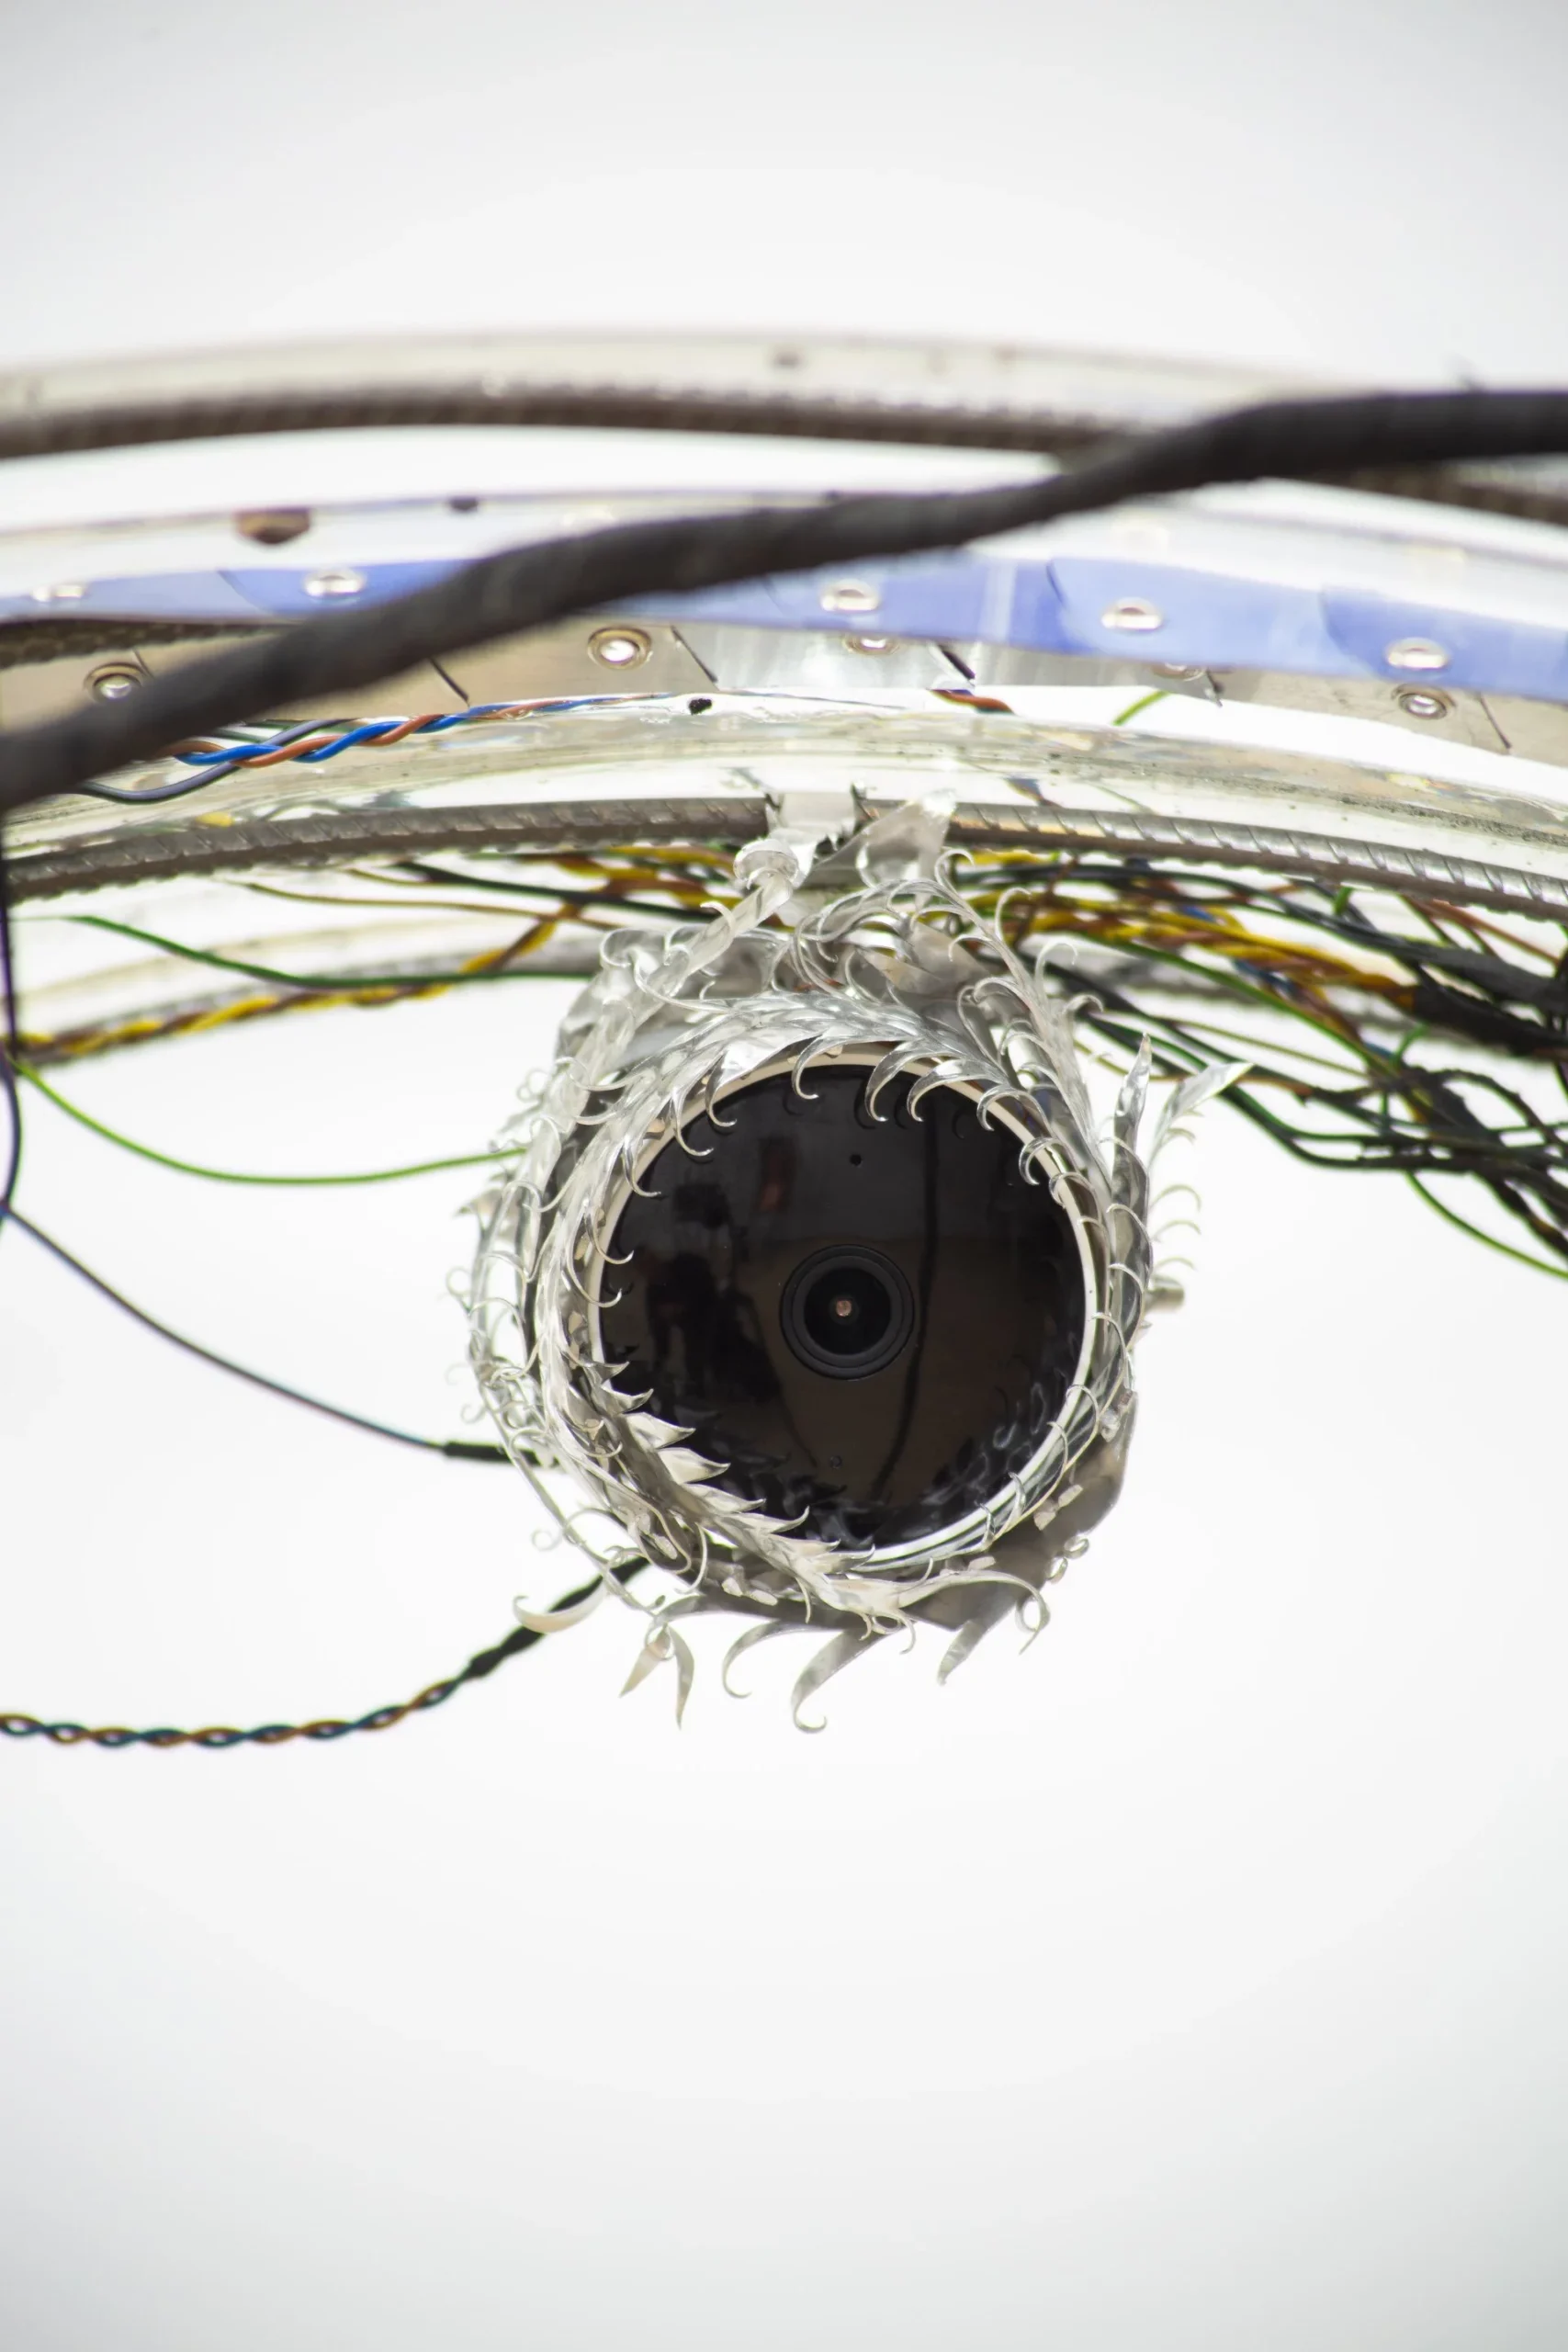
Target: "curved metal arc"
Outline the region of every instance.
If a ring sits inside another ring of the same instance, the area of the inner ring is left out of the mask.
[[[1104,852],[1425,890],[1464,904],[1559,916],[1568,909],[1568,815],[1562,807],[1325,760],[1311,762],[1226,744],[1179,742],[992,717],[827,710],[775,716],[741,703],[721,713],[718,729],[682,710],[588,722],[568,713],[538,728],[528,741],[443,767],[438,792],[418,761],[368,776],[346,764],[331,806],[314,793],[261,800],[254,782],[237,777],[196,810],[134,811],[111,822],[77,804],[51,804],[7,824],[8,870],[17,904],[95,888],[454,852],[543,857],[589,849],[719,845],[730,853],[765,840],[773,812],[760,790],[712,789],[754,762],[807,761],[854,775],[862,797],[954,788],[949,838],[974,854]],[[676,762],[692,772],[692,791],[628,794],[626,785]],[[539,949],[540,968],[571,963],[587,942]],[[799,945],[808,978],[823,948],[807,931]],[[855,803],[845,785],[844,824],[854,822]],[[597,788],[613,776],[622,788],[613,799]]]
[[[219,437],[373,426],[521,425],[779,436],[1067,456],[1109,439],[1160,430],[1220,409],[1330,389],[1320,382],[1186,362],[1141,363],[1104,355],[963,344],[812,338],[485,336],[370,341],[160,356],[34,369],[0,378],[0,458]],[[1550,469],[1451,467],[1438,481],[1403,468],[1349,477],[1356,486],[1559,522],[1568,516],[1568,495]]]

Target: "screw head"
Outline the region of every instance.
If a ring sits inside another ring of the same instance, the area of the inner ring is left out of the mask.
[[[863,581],[847,579],[829,584],[820,591],[819,605],[823,611],[835,614],[871,614],[879,610],[882,600],[880,589]]]
[[[650,639],[643,630],[624,627],[613,627],[596,630],[589,639],[589,650],[592,658],[601,665],[617,669],[630,669],[641,666],[650,656],[653,645]]]
[[[312,598],[324,599],[344,598],[360,594],[366,584],[365,575],[359,571],[344,567],[322,570],[307,576],[303,583],[305,593]]]
[[[887,653],[893,649],[895,640],[887,637],[858,636],[847,636],[841,640],[845,649],[854,653],[863,655],[880,655]]]
[[[1101,625],[1108,629],[1136,633],[1157,632],[1165,624],[1165,616],[1159,608],[1144,599],[1128,597],[1113,602],[1101,615]]]
[[[1389,667],[1398,670],[1418,672],[1439,672],[1449,667],[1450,656],[1447,649],[1432,640],[1416,638],[1397,640],[1386,647],[1384,658]]]
[[[143,682],[142,673],[130,663],[107,663],[93,671],[86,680],[87,690],[97,701],[117,702],[136,692]]]
[[[1427,721],[1441,719],[1449,715],[1452,707],[1448,696],[1435,690],[1409,687],[1397,690],[1395,699],[1399,707],[1410,717]]]
[[[63,582],[41,586],[30,591],[31,600],[39,604],[47,604],[79,601],[85,597],[88,592],[85,584],[79,582]]]
[[[234,515],[234,527],[240,535],[259,544],[270,546],[286,544],[309,532],[312,519],[309,510],[297,508],[243,510]]]

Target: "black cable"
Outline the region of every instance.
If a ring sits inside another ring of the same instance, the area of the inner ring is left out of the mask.
[[[1494,953],[1393,933],[1371,922],[1348,898],[1342,908],[1334,903],[1340,895],[1330,884],[1298,876],[1259,903],[1254,892],[1240,891],[1240,902],[1265,911],[1284,911],[1291,920],[1404,964],[1416,983],[1413,1010],[1421,1022],[1513,1051],[1549,1057],[1568,1047],[1568,954],[1555,971],[1540,974]],[[1212,887],[1213,878],[1142,861],[1084,857],[1071,863],[1074,876],[1125,889],[1148,879],[1199,894]],[[1018,867],[989,873],[976,867],[971,880],[1010,889],[1050,876],[1054,869],[1043,866],[1038,876]],[[1429,978],[1431,972],[1451,975],[1482,994],[1471,997]],[[1521,1020],[1504,1010],[1508,1003],[1527,1004],[1541,1015],[1538,1023]],[[1319,897],[1331,902],[1324,908],[1309,903]],[[1481,1001],[1483,996],[1498,1001],[1495,1007]]]
[[[152,805],[183,798],[234,774],[248,763],[244,752],[257,747],[247,745],[230,760],[205,765],[196,775],[177,779],[165,785],[140,789],[121,788],[99,783],[83,784],[73,787],[84,796],[126,806]],[[297,725],[269,739],[265,747],[269,753],[320,731],[321,721],[308,721]]]
[[[3,1012],[5,1027],[4,1046],[6,1055],[14,1061],[17,1056],[19,1032],[19,1021],[10,918],[9,887],[3,826],[0,826],[0,1009]]]
[[[4,1211],[5,1217],[107,1299],[143,1327],[189,1354],[254,1386],[343,1423],[419,1450],[435,1452],[455,1459],[505,1463],[509,1458],[502,1447],[468,1441],[442,1441],[418,1435],[331,1404],[239,1363],[179,1333],[139,1307],[7,1203]]]
[[[0,740],[0,811],[74,788],[180,741],[272,711],[351,692],[446,654],[626,599],[937,548],[1141,498],[1264,478],[1308,479],[1359,469],[1568,453],[1568,392],[1461,391],[1274,402],[1211,418],[1134,443],[1121,442],[1069,472],[1010,487],[955,493],[858,496],[822,503],[628,525],[496,553],[415,593],[356,613],[332,616],[168,673],[120,702],[97,705]]]
[[[445,1702],[461,1688],[490,1676],[503,1663],[537,1645],[546,1635],[529,1626],[519,1626],[499,1643],[471,1657],[458,1673],[424,1688],[411,1700],[379,1707],[356,1719],[319,1719],[308,1722],[269,1724],[244,1729],[220,1724],[189,1730],[168,1726],[136,1729],[119,1725],[90,1727],[73,1721],[51,1721],[16,1713],[0,1713],[0,1736],[19,1738],[42,1736],[61,1746],[91,1745],[114,1750],[138,1745],[162,1749],[188,1746],[210,1751],[251,1744],[273,1747],[299,1738],[330,1742],[352,1734],[382,1731]],[[597,1577],[563,1597],[554,1605],[557,1611],[568,1610],[591,1597],[602,1579]],[[639,1560],[625,1563],[615,1571],[618,1579],[629,1580],[648,1565]]]
[[[1291,1091],[1303,1104],[1331,1112],[1364,1133],[1340,1139],[1293,1126],[1269,1111],[1244,1085],[1230,1088],[1224,1100],[1297,1159],[1326,1170],[1461,1175],[1484,1185],[1506,1214],[1519,1220],[1552,1256],[1568,1260],[1568,1159],[1558,1133],[1539,1121],[1533,1108],[1486,1071],[1431,1067],[1379,1056],[1364,1076],[1344,1088],[1294,1080]],[[1375,948],[1413,971],[1419,1001],[1428,957],[1463,954],[1374,927],[1337,893],[1332,912],[1319,911],[1292,895],[1281,903],[1292,919]],[[1561,1032],[1498,1013],[1489,1002],[1442,989],[1440,1006],[1429,1006],[1451,1030],[1503,1043],[1486,1028],[1491,1020],[1507,1022],[1506,1045],[1515,1056],[1552,1054],[1562,1067]],[[1087,1012],[1088,1023],[1131,1053],[1146,1026],[1200,1064],[1207,1053],[1179,1024],[1139,1008],[1105,979],[1095,979],[1092,992],[1104,1010],[1129,1015],[1138,1027]],[[1155,883],[1185,894],[1201,888],[1200,878],[1123,862],[1074,861],[1073,879],[1112,882],[1124,888]],[[1472,985],[1524,1001],[1535,995],[1535,976],[1500,959],[1477,954],[1460,969]],[[1514,1143],[1480,1119],[1462,1096],[1464,1088],[1479,1089],[1499,1099],[1540,1142]],[[1390,1105],[1398,1099],[1409,1105],[1410,1117],[1394,1116]]]
[[[13,1204],[20,1170],[23,1136],[23,1126],[20,1099],[9,1056],[0,1051],[0,1091],[6,1098],[9,1128],[6,1168],[4,1183],[0,1188],[0,1232],[15,1214]]]
[[[581,909],[645,913],[666,922],[705,922],[717,918],[710,907],[693,908],[622,896],[611,890],[581,891],[548,885],[457,874],[423,862],[404,860],[399,869],[423,881],[449,888],[470,888],[494,893],[537,898]]]
[[[18,1046],[19,1023],[10,916],[9,889],[3,822],[0,819],[0,1011],[4,1019],[4,1039],[0,1043],[0,1089],[6,1095],[9,1131],[5,1179],[0,1187],[0,1230],[9,1216],[20,1173],[23,1139],[23,1118],[20,1098],[14,1073]]]
[[[1050,407],[945,405],[942,401],[815,392],[799,380],[790,390],[671,389],[649,383],[508,381],[488,370],[471,377],[303,387],[265,382],[256,390],[119,395],[67,408],[26,401],[0,416],[0,458],[237,435],[400,426],[548,426],[796,438],[1010,452],[1067,459],[1107,442],[1105,423]],[[1349,468],[1347,487],[1417,497],[1559,524],[1568,521],[1568,498],[1556,481],[1452,474],[1413,485],[1397,458],[1380,466]]]

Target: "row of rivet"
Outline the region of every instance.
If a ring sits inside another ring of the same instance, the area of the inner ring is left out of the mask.
[[[652,643],[641,630],[618,628],[597,631],[588,643],[592,657],[605,667],[628,669],[639,666],[649,657]],[[1388,668],[1409,673],[1435,673],[1449,667],[1450,650],[1429,639],[1407,638],[1392,642],[1383,651]],[[881,607],[881,592],[870,582],[851,579],[832,582],[821,591],[818,601],[823,612],[840,616],[874,614]],[[1112,602],[1100,615],[1101,627],[1122,633],[1151,634],[1165,627],[1166,616],[1159,608],[1145,600],[1129,597]],[[302,584],[306,594],[321,601],[359,595],[367,584],[365,573],[347,567],[322,570],[307,576]],[[33,600],[43,605],[79,601],[87,594],[85,583],[66,581],[32,591]],[[93,688],[104,699],[116,699],[133,689],[138,673],[122,666],[101,673],[103,684]],[[1412,692],[1400,697],[1402,705],[1413,717],[1441,717],[1449,706],[1442,695]],[[887,651],[895,641],[886,637],[846,637],[848,650],[869,654]],[[1201,673],[1198,666],[1156,663],[1160,674],[1190,679]]]
[[[1448,650],[1429,639],[1410,638],[1397,640],[1386,647],[1383,658],[1390,668],[1409,672],[1435,672],[1446,669],[1451,657]],[[1164,628],[1167,617],[1159,608],[1144,599],[1128,597],[1112,602],[1100,616],[1104,628],[1127,633],[1154,633]],[[822,611],[838,615],[875,613],[881,605],[880,592],[869,582],[846,579],[824,588],[818,599]],[[1161,673],[1188,680],[1201,673],[1198,666],[1156,664]],[[887,639],[845,639],[856,650],[884,650]],[[1442,697],[1413,697],[1406,707],[1427,700],[1441,703]],[[1436,716],[1441,713],[1416,707],[1414,716]]]

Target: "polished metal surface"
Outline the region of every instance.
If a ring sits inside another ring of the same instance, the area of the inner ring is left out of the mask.
[[[1568,890],[1568,805],[1364,765],[1207,741],[1182,741],[1101,728],[1038,724],[1012,714],[931,702],[916,708],[804,703],[783,697],[671,696],[600,702],[341,755],[328,775],[285,767],[226,776],[193,800],[128,809],[68,800],[30,811],[8,827],[12,888],[18,900],[188,874],[239,873],[391,858],[438,849],[542,850],[703,839],[735,846],[765,831],[771,808],[807,800],[825,831],[852,823],[857,805],[949,792],[957,807],[954,839],[989,846],[1112,845],[1149,854],[1184,851],[1218,864],[1424,882],[1478,905],[1560,908]]]

